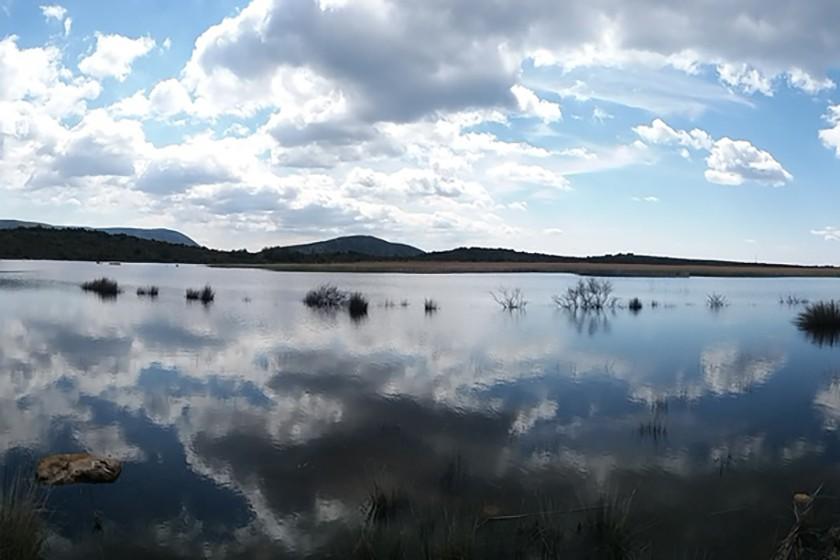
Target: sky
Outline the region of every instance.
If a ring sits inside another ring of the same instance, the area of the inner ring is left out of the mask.
[[[465,246],[489,246],[572,255],[627,253],[815,264],[840,264],[840,35],[840,4],[832,0],[711,0],[689,3],[676,0],[271,0],[148,0],[40,2],[0,0],[0,218],[39,221],[62,225],[168,227],[182,231],[208,247],[251,249],[352,234],[369,234],[431,250]]]

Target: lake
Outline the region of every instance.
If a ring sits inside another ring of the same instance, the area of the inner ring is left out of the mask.
[[[779,304],[779,296],[793,294],[816,301],[840,296],[838,279],[611,278],[617,298],[639,297],[645,306],[637,315],[625,309],[597,314],[569,314],[550,299],[579,280],[562,274],[440,275],[290,273],[183,265],[2,261],[0,265],[0,461],[6,474],[26,471],[45,453],[85,450],[122,459],[124,471],[114,484],[57,487],[48,491],[48,558],[350,558],[402,538],[434,541],[435,550],[489,546],[558,546],[574,558],[607,509],[613,517],[605,530],[644,558],[769,558],[794,521],[792,495],[820,488],[819,514],[830,520],[840,509],[840,348],[812,343],[792,322],[802,307]],[[306,308],[301,301],[307,290],[324,283],[362,292],[371,300],[368,316],[361,319]],[[499,286],[520,287],[529,301],[526,312],[505,312],[488,295]],[[117,280],[126,291],[112,301],[81,291],[79,283],[105,275]],[[216,301],[206,306],[185,301],[184,290],[207,284],[216,290]],[[725,294],[730,305],[713,312],[705,304],[711,292]],[[138,298],[134,289],[150,283],[161,287],[158,299]],[[438,301],[438,312],[424,312],[424,298]]]

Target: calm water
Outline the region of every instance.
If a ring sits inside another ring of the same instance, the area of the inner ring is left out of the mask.
[[[577,281],[577,277],[557,274],[462,275],[309,274],[183,266],[0,261],[0,461],[8,471],[30,465],[44,453],[83,450],[122,458],[124,471],[115,485],[56,488],[49,494],[50,557],[104,557],[181,558],[317,558],[334,549],[336,536],[356,530],[372,484],[401,488],[415,503],[432,504],[449,500],[454,478],[485,515],[519,513],[537,497],[565,510],[591,504],[601,495],[633,496],[632,508],[649,555],[657,558],[702,557],[765,558],[792,522],[791,494],[824,485],[825,496],[840,496],[840,349],[813,345],[791,324],[798,308],[778,304],[779,295],[791,293],[812,299],[840,297],[840,280],[824,279],[613,279],[617,297],[639,296],[647,306],[638,316],[622,310],[596,318],[571,317],[551,304],[551,296]],[[372,302],[368,318],[359,322],[306,309],[300,301],[307,289],[326,282],[366,293]],[[503,313],[487,293],[500,285],[522,288],[530,302],[526,313]],[[77,285],[107,273],[127,289],[116,301],[102,301]],[[217,290],[216,302],[207,307],[184,301],[184,289],[207,283]],[[732,305],[716,313],[704,307],[707,292],[725,293]],[[158,284],[162,294],[155,301],[136,297],[135,287]],[[439,301],[438,313],[424,314],[425,297]]]

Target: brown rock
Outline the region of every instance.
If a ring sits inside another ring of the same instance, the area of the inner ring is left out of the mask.
[[[100,457],[86,453],[66,453],[51,455],[43,458],[38,462],[36,477],[39,482],[50,485],[60,485],[80,483],[109,483],[115,481],[120,474],[122,466],[118,460],[111,458]]]

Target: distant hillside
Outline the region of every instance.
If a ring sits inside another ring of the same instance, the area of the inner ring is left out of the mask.
[[[259,253],[267,261],[286,258],[293,258],[295,254],[309,256],[350,256],[372,258],[410,258],[425,254],[423,250],[405,244],[393,243],[373,236],[361,235],[334,238],[334,239],[305,244],[267,248]]]
[[[830,267],[808,267],[637,255],[629,253],[588,257],[573,257],[522,252],[498,248],[464,248],[428,253],[407,245],[395,244],[374,237],[356,236],[303,245],[268,248],[259,252],[214,250],[203,247],[145,239],[120,233],[113,234],[86,228],[58,228],[28,223],[10,230],[9,222],[1,222],[0,227],[0,259],[23,259],[99,261],[195,263],[240,266],[268,266],[291,270],[298,266],[303,270],[389,271],[429,272],[446,271],[555,271],[607,275],[699,274],[708,276],[733,275],[774,275],[807,274],[836,275],[838,270]],[[651,266],[660,268],[656,271],[640,269]]]
[[[105,232],[109,234],[123,234],[143,239],[159,241],[190,246],[199,246],[194,240],[182,233],[177,231],[163,228],[150,229],[138,228],[121,228],[117,227],[113,228],[78,228],[67,226],[55,226],[50,224],[13,220],[0,220],[0,229],[29,228],[36,227],[62,229],[88,229]]]
[[[96,228],[100,231],[110,234],[122,234],[149,240],[161,241],[169,243],[191,246],[198,246],[198,243],[186,235],[178,231],[162,228],[151,229],[133,228]]]
[[[11,229],[0,228],[0,258],[11,259],[103,261],[146,262],[215,263],[249,262],[249,258],[239,258],[240,252],[217,251],[200,247],[144,239],[123,234],[111,234],[92,229],[82,228],[61,228],[30,226]]]

